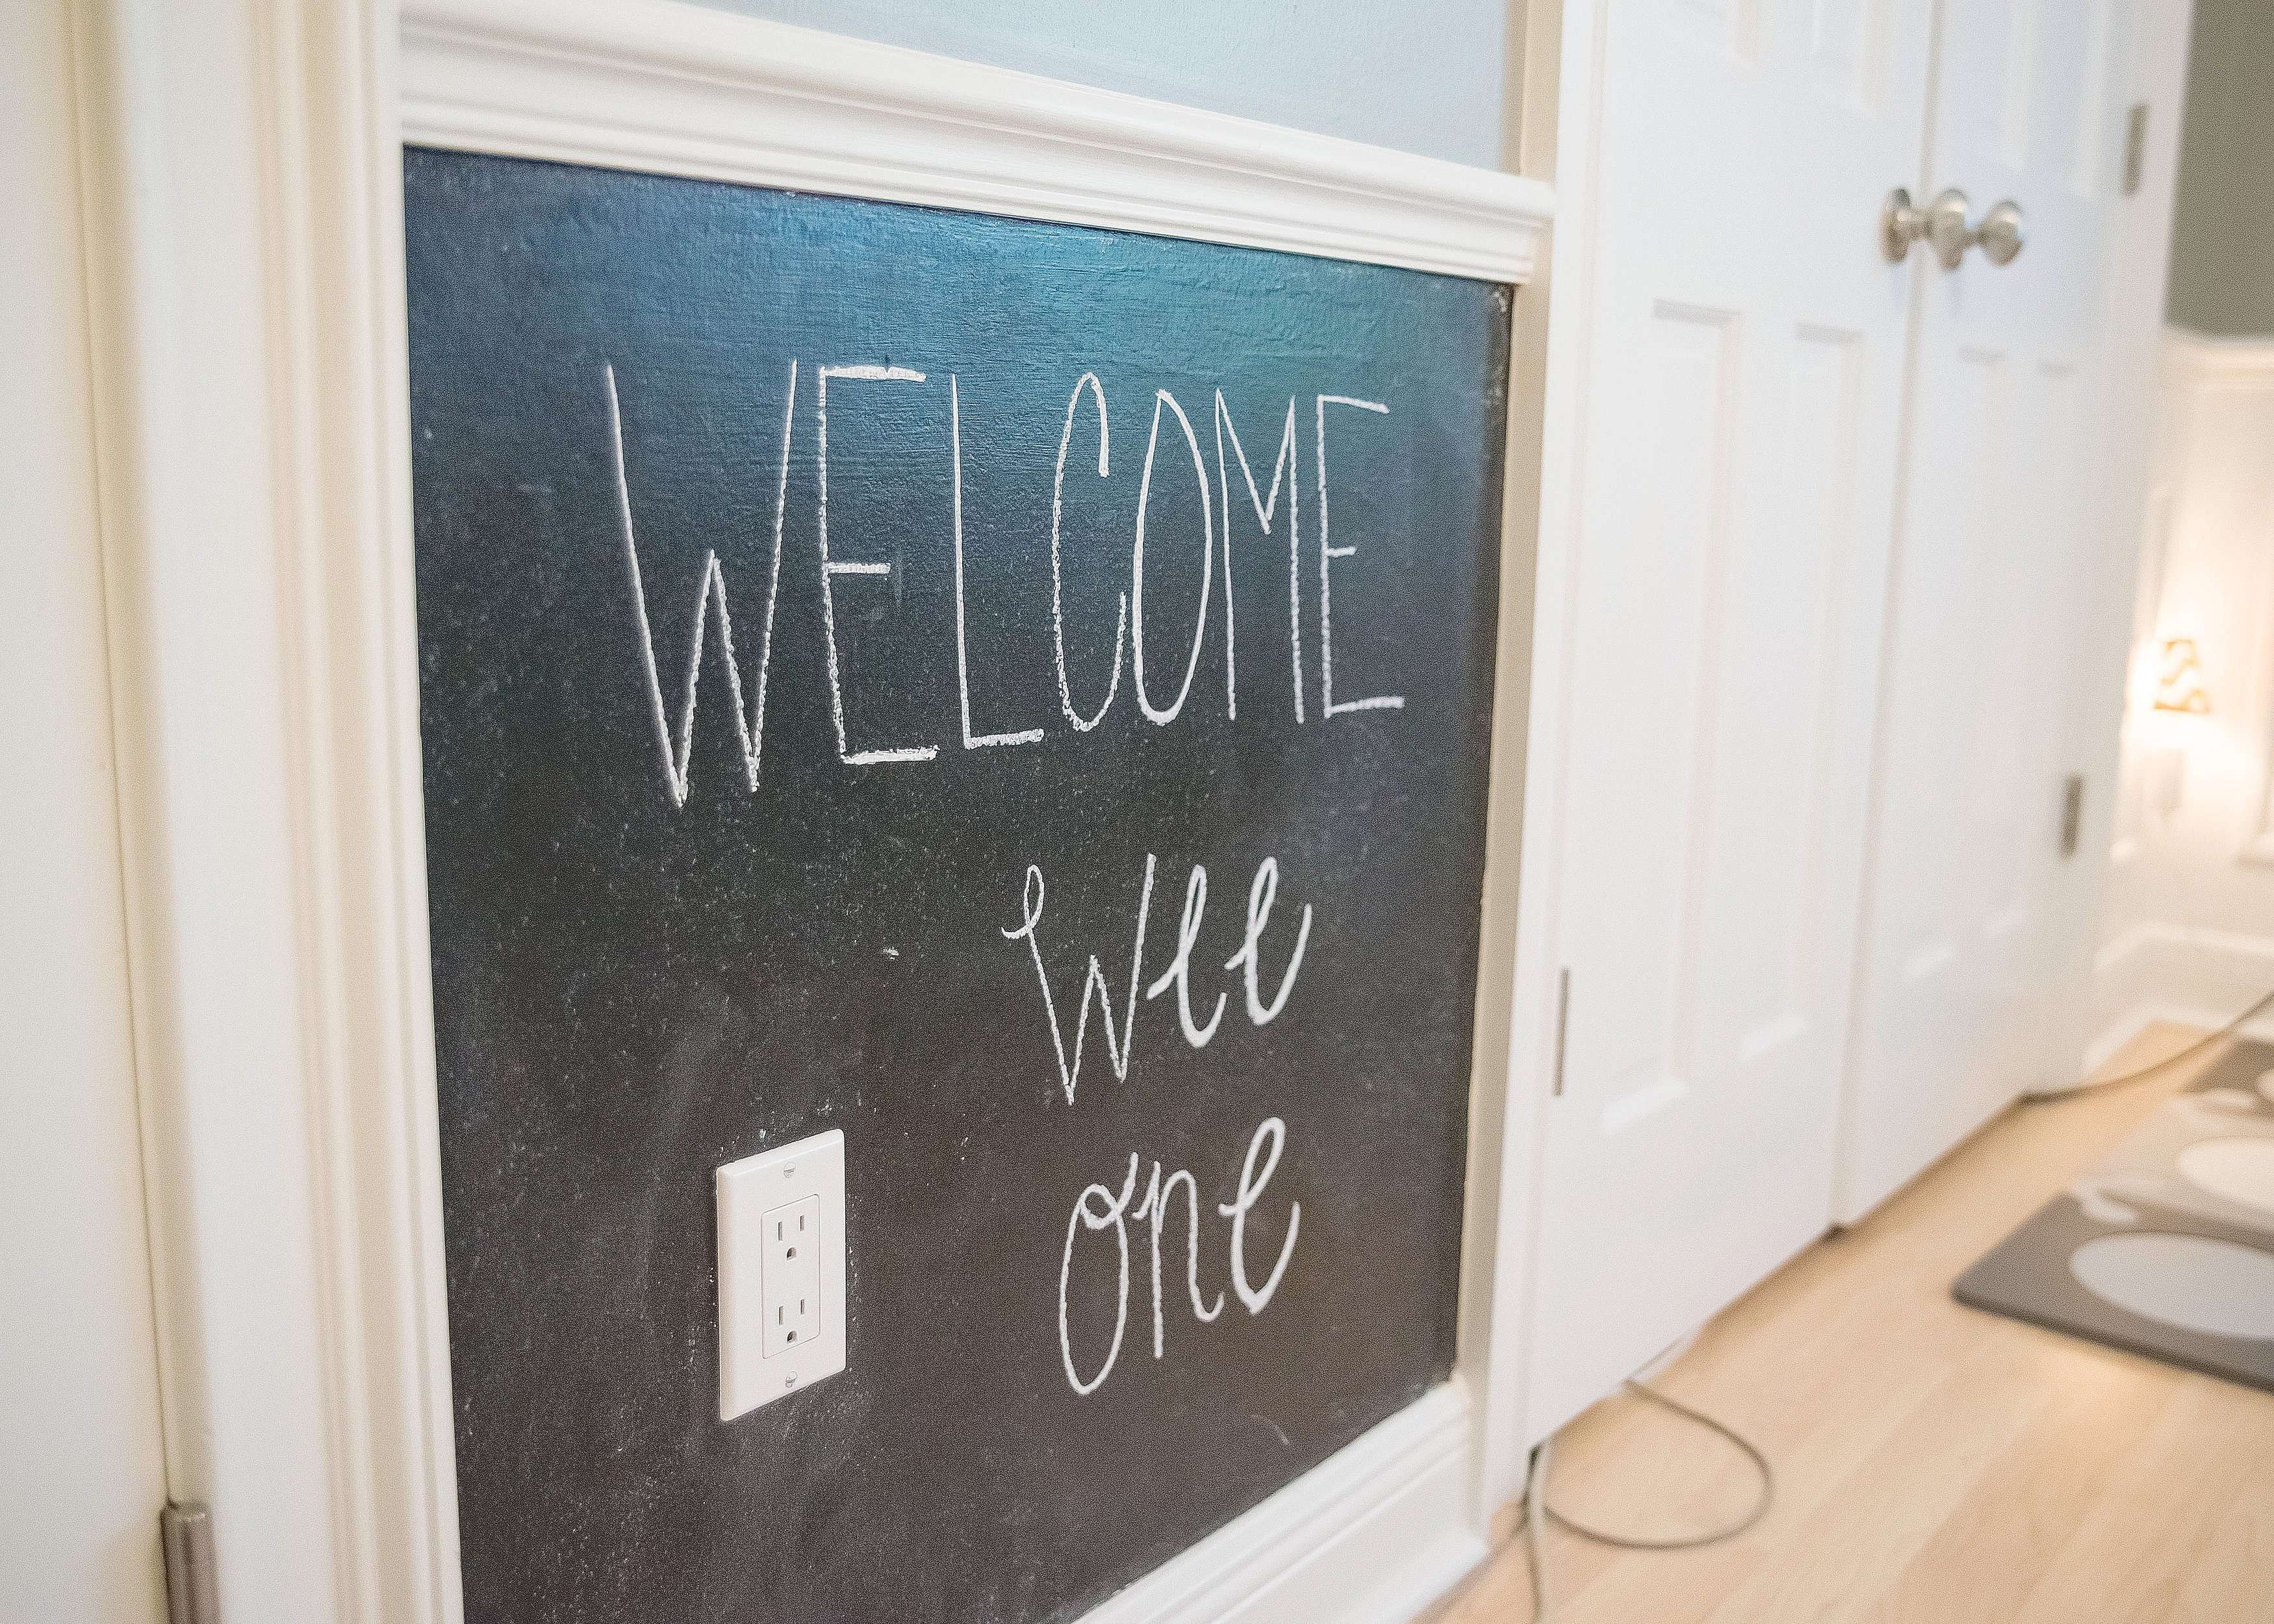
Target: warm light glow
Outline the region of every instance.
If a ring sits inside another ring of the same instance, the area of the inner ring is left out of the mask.
[[[2202,671],[2193,637],[2176,637],[2164,641],[2157,673],[2154,709],[2200,716],[2209,714],[2213,707],[2202,681]]]

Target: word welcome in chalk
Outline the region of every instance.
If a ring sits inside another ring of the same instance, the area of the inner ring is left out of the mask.
[[[1005,939],[1028,943],[1062,1086],[1069,1105],[1075,1096],[1093,999],[1100,1009],[1108,1062],[1118,1079],[1127,1079],[1147,928],[1157,858],[1148,853],[1140,891],[1123,1027],[1117,1042],[1109,988],[1097,954],[1088,957],[1070,1057],[1038,935],[1045,906],[1046,884],[1039,866],[1028,865],[1022,894],[1023,915],[1020,924],[1001,929]],[[1223,968],[1243,971],[1246,1011],[1252,1023],[1260,1027],[1276,1018],[1287,1004],[1301,966],[1313,921],[1313,909],[1306,903],[1277,989],[1268,1004],[1261,995],[1261,940],[1276,898],[1280,874],[1276,858],[1267,857],[1258,865],[1249,890],[1244,940]],[[1174,955],[1169,966],[1145,989],[1148,1001],[1175,989],[1180,1028],[1191,1047],[1202,1049],[1214,1038],[1229,997],[1221,991],[1205,1024],[1194,1019],[1191,991],[1192,955],[1199,939],[1208,892],[1207,869],[1197,863],[1191,868]]]
[[[1145,1195],[1132,1213],[1140,1156],[1133,1152],[1124,1184],[1118,1192],[1103,1184],[1090,1184],[1078,1197],[1069,1218],[1062,1259],[1058,1301],[1058,1328],[1064,1372],[1077,1395],[1086,1395],[1103,1385],[1118,1360],[1126,1326],[1129,1289],[1129,1222],[1149,1220],[1155,1358],[1163,1358],[1165,1347],[1161,1237],[1171,1200],[1180,1184],[1186,1192],[1187,1294],[1194,1318],[1204,1324],[1216,1320],[1224,1305],[1221,1290],[1212,1304],[1204,1304],[1198,1277],[1200,1200],[1198,1185],[1190,1171],[1179,1169],[1163,1177],[1162,1163],[1156,1160]],[[1264,1312],[1282,1282],[1298,1240],[1300,1202],[1291,1203],[1284,1239],[1267,1279],[1260,1286],[1251,1283],[1245,1251],[1246,1214],[1258,1204],[1278,1164],[1285,1141],[1285,1124],[1274,1116],[1261,1123],[1248,1146],[1233,1201],[1217,1205],[1218,1215],[1232,1220],[1227,1251],[1233,1289],[1252,1316]],[[1068,1322],[1068,1298],[1078,1237],[1113,1229],[1117,1244],[1118,1277],[1115,1329],[1103,1365],[1087,1382],[1078,1373]],[[1255,1163],[1268,1139],[1269,1154],[1259,1173]]]
[[[1147,719],[1163,727],[1176,719],[1192,693],[1208,623],[1220,538],[1227,715],[1238,716],[1229,467],[1237,461],[1254,516],[1270,535],[1284,483],[1288,500],[1290,643],[1295,720],[1306,721],[1297,398],[1290,397],[1267,496],[1260,491],[1221,388],[1215,393],[1216,493],[1198,437],[1183,407],[1167,389],[1155,390],[1126,590],[1119,593],[1112,665],[1103,699],[1086,715],[1076,701],[1067,665],[1061,529],[1065,470],[1086,390],[1096,407],[1098,477],[1111,477],[1106,395],[1096,373],[1083,372],[1067,402],[1053,483],[1050,538],[1052,648],[1063,720],[1078,733],[1096,728],[1119,694],[1126,649],[1138,705]],[[707,624],[714,618],[749,790],[758,785],[801,362],[791,361],[787,386],[773,531],[754,687],[747,691],[734,643],[725,571],[715,549],[704,554],[675,733],[669,719],[651,625],[626,470],[621,414],[614,365],[604,367],[614,492],[639,639],[638,650],[666,788],[674,806],[683,806],[689,792],[692,741]],[[1201,593],[1189,651],[1174,697],[1163,703],[1148,683],[1144,607],[1148,511],[1164,413],[1173,417],[1187,451],[1201,500]],[[832,558],[828,530],[830,384],[855,384],[923,385],[925,373],[893,365],[826,365],[816,368],[815,406],[821,612],[832,716],[839,759],[847,766],[935,761],[939,746],[927,742],[855,748],[847,731],[836,620],[836,583],[846,578],[889,575],[892,564]],[[1318,675],[1321,710],[1326,717],[1404,707],[1402,695],[1334,697],[1332,563],[1355,554],[1356,546],[1329,545],[1328,425],[1329,406],[1387,416],[1385,403],[1323,392],[1314,395]],[[963,557],[962,468],[958,379],[948,377],[953,501],[950,515],[961,744],[965,749],[1028,745],[1044,738],[1044,726],[973,733]]]

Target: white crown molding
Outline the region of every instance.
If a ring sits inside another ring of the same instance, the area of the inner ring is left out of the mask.
[[[2167,386],[2184,387],[2241,388],[2274,388],[2274,337],[2215,336],[2178,327],[2165,327],[2164,377]]]
[[[665,0],[414,0],[403,9],[402,132],[409,143],[976,211],[1370,262],[1512,284],[1530,279],[1552,205],[1549,189],[1536,180]]]

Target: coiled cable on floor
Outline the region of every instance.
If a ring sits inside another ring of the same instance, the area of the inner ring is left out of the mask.
[[[1667,1538],[1650,1538],[1616,1534],[1582,1524],[1547,1504],[1547,1494],[1554,1439],[1544,1440],[1533,1452],[1525,1485],[1524,1526],[1530,1561],[1535,1624],[1553,1624],[1545,1538],[1546,1524],[1551,1521],[1579,1538],[1617,1549],[1666,1552],[1697,1548],[1733,1539],[1756,1525],[1772,1507],[1774,1488],[1773,1469],[1763,1451],[1724,1423],[1678,1402],[1640,1381],[1629,1379],[1625,1388],[1726,1439],[1751,1461],[1761,1477],[1758,1500],[1745,1514],[1722,1527],[1697,1534]]]
[[[1758,1500],[1743,1515],[1723,1527],[1694,1535],[1660,1539],[1630,1537],[1600,1530],[1580,1523],[1547,1504],[1543,1459],[1539,1504],[1546,1515],[1571,1533],[1593,1542],[1617,1548],[1646,1551],[1669,1551],[1696,1548],[1732,1539],[1753,1527],[1769,1511],[1773,1497],[1773,1470],[1762,1450],[1722,1422],[1674,1400],[1642,1382],[1630,1380],[1624,1384],[1629,1390],[1719,1434],[1745,1455],[1760,1474]]]

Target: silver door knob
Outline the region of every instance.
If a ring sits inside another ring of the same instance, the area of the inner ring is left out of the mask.
[[[1972,241],[1980,246],[1985,258],[1994,266],[2003,267],[2012,262],[2026,244],[2023,212],[2018,205],[2008,199],[1991,207],[1969,234]]]
[[[1927,207],[1924,235],[1938,262],[1946,271],[1958,269],[1965,250],[1975,240],[1967,222],[1968,195],[1958,188],[1945,188]]]
[[[1926,240],[1945,268],[1954,268],[1969,238],[1967,220],[1968,199],[1962,191],[1947,187],[1923,208],[1915,206],[1906,187],[1892,189],[1883,200],[1879,223],[1880,247],[1884,259],[1890,264],[1901,264],[1916,241]]]
[[[1900,264],[1907,258],[1912,244],[1925,234],[1925,212],[1916,207],[1907,188],[1897,186],[1885,196],[1879,218],[1879,242],[1883,258],[1890,264]]]
[[[2024,218],[2020,206],[2008,199],[1993,206],[1976,225],[1968,223],[1968,196],[1959,188],[1945,188],[1924,208],[1914,206],[1907,188],[1892,189],[1883,201],[1879,224],[1881,254],[1890,265],[1902,262],[1914,243],[1924,239],[1944,270],[1957,270],[1968,248],[1979,244],[1986,259],[1998,267],[2011,263],[2025,244]]]

